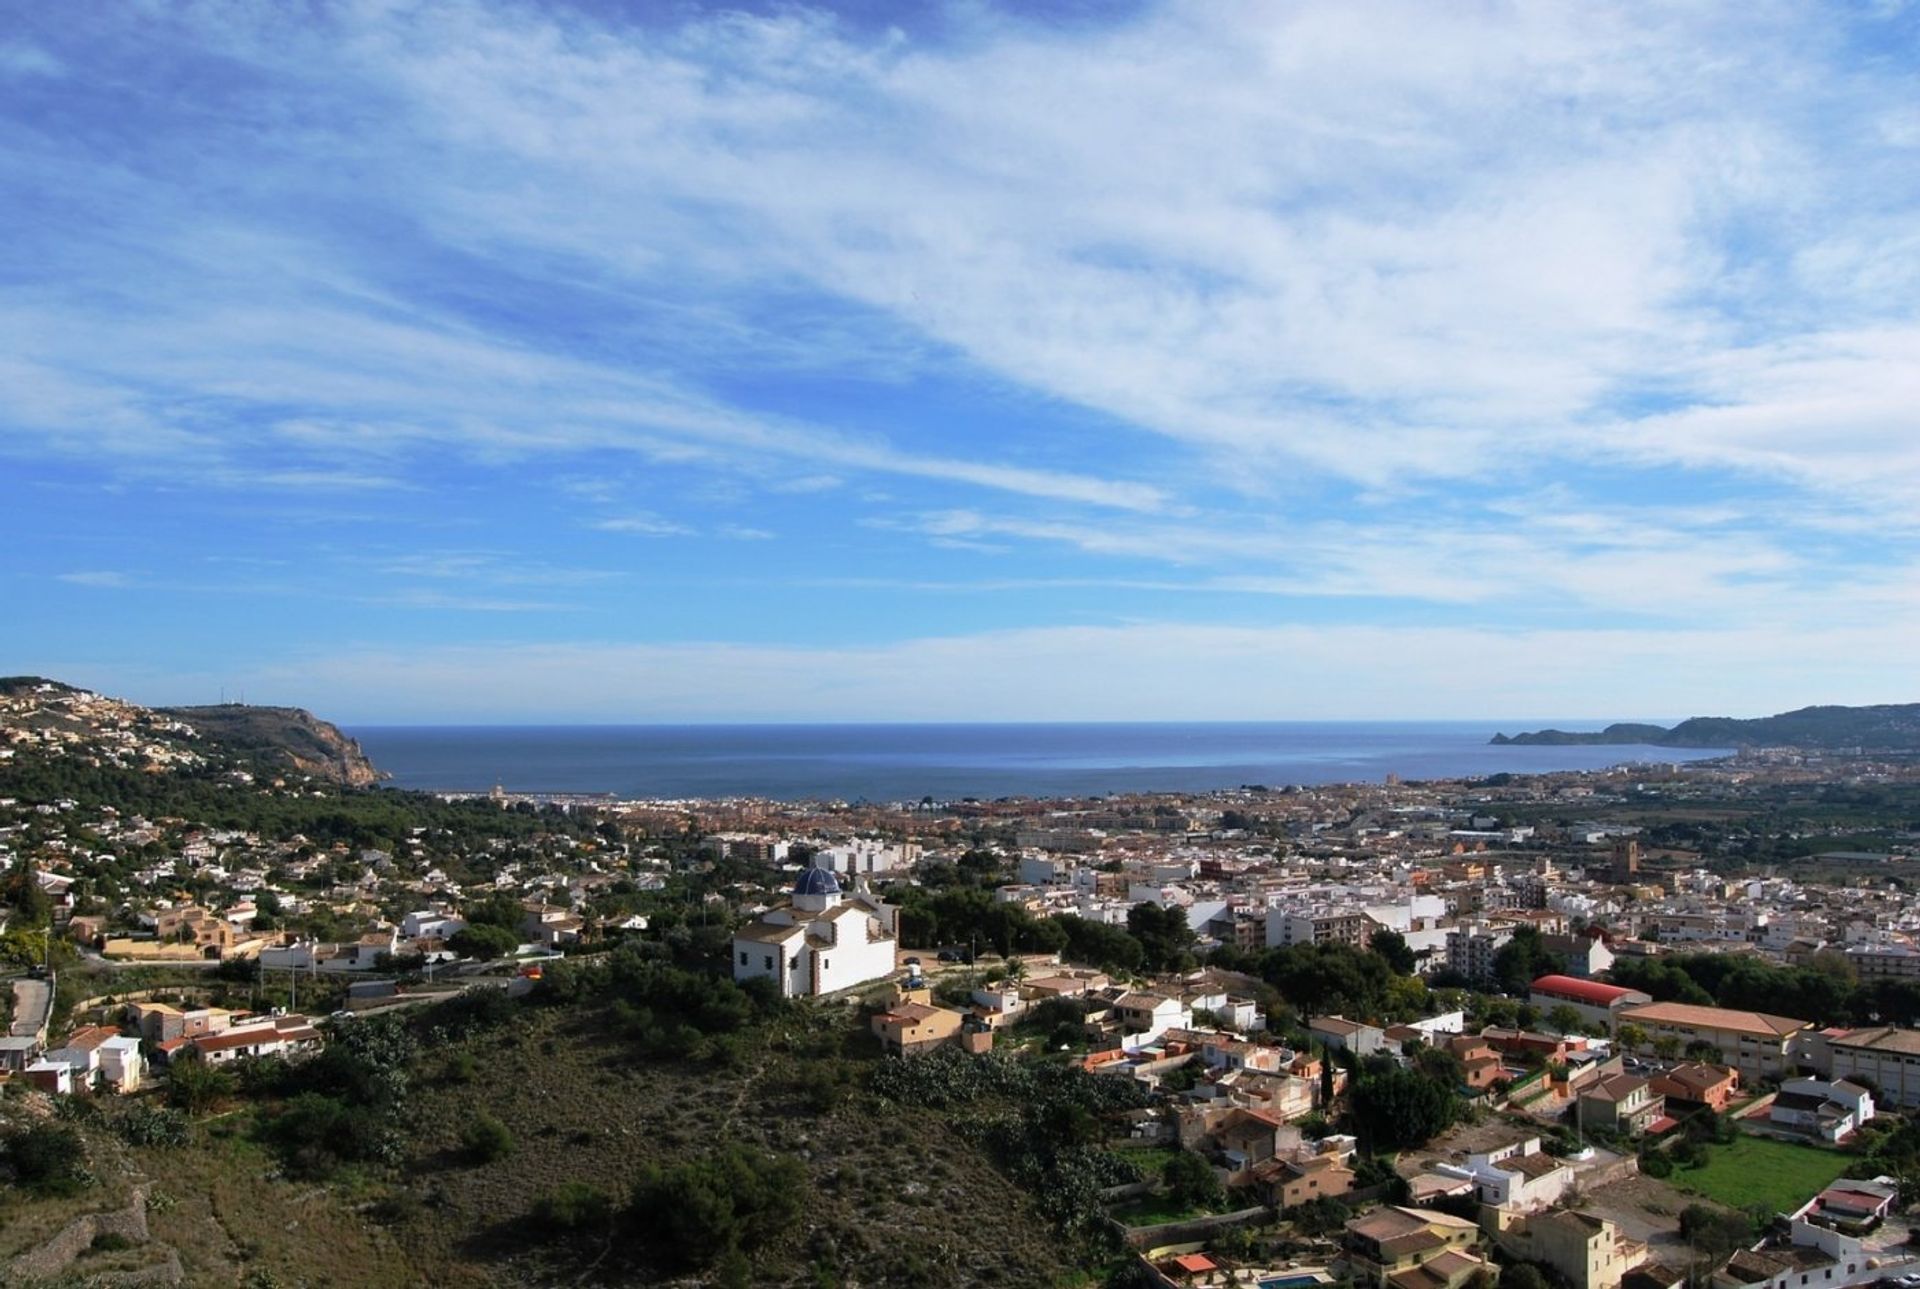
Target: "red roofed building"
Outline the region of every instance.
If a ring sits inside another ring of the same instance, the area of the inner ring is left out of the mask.
[[[212,1063],[225,1063],[245,1057],[295,1056],[320,1050],[324,1043],[322,1035],[304,1015],[283,1015],[235,1026],[223,1032],[166,1041],[158,1045],[163,1056],[171,1062],[186,1053]]]
[[[1612,1029],[1621,1011],[1652,1003],[1651,996],[1641,991],[1561,974],[1543,976],[1532,982],[1529,1002],[1543,1013],[1562,1005],[1572,1007],[1583,1019]]]

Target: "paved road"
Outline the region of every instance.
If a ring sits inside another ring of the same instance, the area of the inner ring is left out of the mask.
[[[34,1037],[43,1039],[52,1002],[52,991],[47,981],[23,978],[13,980],[14,1008],[10,1035],[16,1037]]]

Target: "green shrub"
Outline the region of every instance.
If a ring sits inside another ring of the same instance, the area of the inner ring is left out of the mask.
[[[191,1115],[203,1113],[234,1093],[237,1085],[231,1072],[183,1054],[169,1064],[167,1094],[169,1103]]]
[[[314,1092],[304,1092],[290,1100],[280,1114],[263,1122],[261,1134],[279,1148],[287,1169],[296,1175],[318,1178],[331,1175],[342,1163],[376,1160],[390,1155],[392,1130],[380,1117],[330,1096]]]
[[[7,1156],[21,1185],[45,1194],[72,1194],[91,1184],[94,1179],[85,1167],[85,1147],[80,1135],[72,1128],[42,1123],[12,1134],[7,1140]]]
[[[181,1111],[150,1105],[140,1105],[122,1116],[116,1126],[121,1136],[132,1145],[150,1147],[175,1147],[187,1145],[191,1135],[189,1121]]]
[[[1218,1204],[1223,1197],[1223,1191],[1211,1165],[1200,1156],[1182,1149],[1163,1164],[1161,1180],[1168,1194],[1178,1203],[1197,1208],[1209,1208]]]
[[[613,1197],[601,1187],[583,1181],[569,1181],[539,1196],[534,1203],[530,1216],[537,1225],[555,1232],[567,1232],[604,1228],[610,1223],[614,1208]]]
[[[664,1261],[680,1267],[703,1267],[717,1263],[739,1269],[745,1252],[781,1236],[797,1218],[805,1189],[806,1173],[800,1162],[790,1157],[772,1156],[731,1144],[699,1159],[668,1168],[652,1167],[642,1174],[633,1193],[632,1214],[657,1240],[656,1252]]]
[[[54,1117],[62,1122],[85,1123],[97,1122],[101,1116],[100,1105],[90,1093],[58,1097],[54,1102]]]
[[[512,954],[521,942],[519,933],[502,927],[487,925],[471,925],[454,934],[447,942],[449,948],[462,955],[484,961],[494,960]]]
[[[504,1158],[513,1152],[515,1145],[513,1135],[505,1125],[491,1115],[482,1112],[465,1127],[461,1139],[462,1152],[472,1163],[485,1164]]]

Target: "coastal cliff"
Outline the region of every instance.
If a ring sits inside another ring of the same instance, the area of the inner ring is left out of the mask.
[[[357,741],[304,709],[225,704],[155,709],[162,714],[192,726],[200,735],[238,755],[283,765],[298,772],[354,786],[369,786],[389,776],[370,763]]]
[[[0,741],[14,766],[47,759],[96,767],[132,768],[156,773],[217,771],[224,768],[254,773],[303,775],[348,786],[365,787],[390,777],[372,764],[356,741],[304,709],[228,704],[153,709],[38,676],[0,676]]]

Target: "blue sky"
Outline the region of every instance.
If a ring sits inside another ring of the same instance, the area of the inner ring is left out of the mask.
[[[153,702],[242,693],[352,721],[1485,717],[1758,714],[1807,703],[1920,700],[1920,17],[1905,5],[991,4],[707,7],[365,0],[359,3],[8,5],[0,65],[0,671],[41,672]]]

